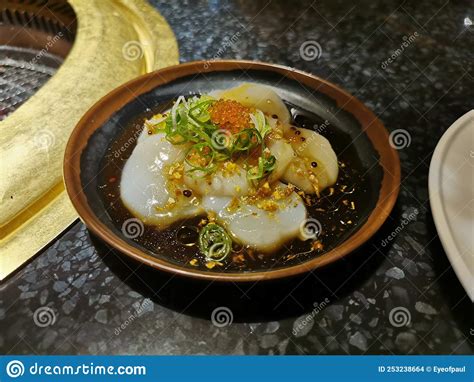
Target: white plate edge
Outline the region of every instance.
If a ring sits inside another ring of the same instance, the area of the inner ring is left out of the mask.
[[[473,303],[474,301],[474,279],[470,273],[467,266],[459,253],[458,249],[450,231],[441,202],[440,193],[435,191],[440,181],[441,165],[441,158],[443,158],[447,145],[457,132],[470,118],[474,118],[474,108],[459,118],[448,128],[439,141],[435,149],[430,163],[428,184],[430,204],[434,222],[436,227],[439,238],[450,262],[458,278]]]

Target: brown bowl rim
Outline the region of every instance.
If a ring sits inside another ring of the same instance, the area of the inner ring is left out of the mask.
[[[388,217],[396,201],[399,192],[401,171],[398,153],[389,143],[389,134],[380,120],[358,99],[336,85],[309,73],[281,65],[245,60],[220,60],[218,61],[194,61],[172,66],[140,76],[118,87],[96,102],[81,119],[73,130],[65,150],[63,171],[66,190],[73,205],[82,220],[91,232],[122,253],[140,262],[157,269],[179,275],[193,278],[216,281],[248,282],[281,278],[302,274],[334,262],[354,251],[372,237]],[[90,137],[111,115],[136,97],[155,88],[184,76],[215,71],[228,71],[237,69],[271,71],[285,76],[329,96],[337,102],[338,106],[350,113],[357,119],[380,157],[379,162],[383,171],[383,177],[377,203],[365,222],[355,233],[337,247],[319,257],[286,268],[238,273],[210,272],[183,267],[149,255],[118,236],[99,220],[90,207],[82,187],[80,176],[80,160],[82,152],[87,145]]]

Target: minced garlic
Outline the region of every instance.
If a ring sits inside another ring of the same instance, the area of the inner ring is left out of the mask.
[[[216,213],[212,211],[209,211],[207,215],[208,215],[208,221],[210,222],[214,222],[216,219]]]
[[[263,200],[258,202],[257,202],[256,206],[261,209],[270,212],[274,212],[278,210],[279,208],[279,204],[276,202],[272,200]]]
[[[179,180],[183,178],[184,172],[184,167],[183,163],[181,163],[177,162],[170,165],[168,171],[168,176],[170,180]]]
[[[238,171],[238,165],[230,161],[225,161],[222,167],[223,171],[222,171],[224,176],[229,177],[233,175]]]
[[[235,212],[239,207],[239,202],[238,198],[234,197],[233,197],[231,201],[226,208],[228,212]]]

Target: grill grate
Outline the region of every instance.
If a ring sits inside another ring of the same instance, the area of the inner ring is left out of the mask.
[[[8,46],[0,46],[0,87],[0,121],[4,119],[22,104],[37,91],[40,87],[44,85],[55,72],[62,61],[61,57],[32,49],[20,48]]]
[[[50,79],[63,61],[73,43],[76,29],[76,23],[74,11],[66,0],[12,0],[4,1],[0,0],[0,122],[20,106]]]

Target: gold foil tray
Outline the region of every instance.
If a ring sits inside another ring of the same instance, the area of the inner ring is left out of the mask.
[[[63,152],[70,133],[83,114],[101,97],[117,86],[143,73],[178,63],[178,51],[174,34],[162,16],[143,0],[70,0],[69,4],[74,11],[77,28],[72,48],[63,63],[49,81],[15,111],[0,123],[0,281],[6,277],[37,253],[75,220],[77,216],[65,192],[62,177]],[[43,41],[48,45],[47,51],[54,51],[51,37]],[[58,39],[57,49],[61,50],[61,43]],[[5,41],[5,30],[0,28]],[[11,17],[24,17],[13,13]]]

